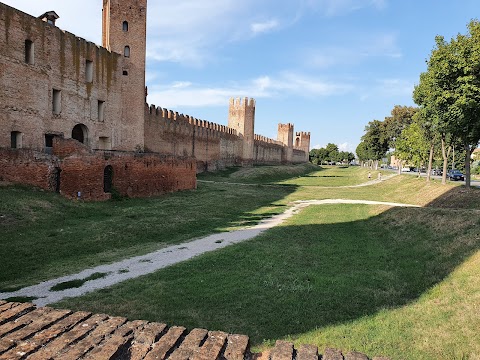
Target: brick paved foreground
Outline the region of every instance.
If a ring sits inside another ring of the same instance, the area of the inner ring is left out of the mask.
[[[264,354],[251,354],[248,337],[243,335],[232,335],[218,331],[209,331],[202,329],[187,330],[179,326],[168,327],[164,324],[141,321],[128,321],[124,318],[84,312],[76,312],[46,308],[36,308],[33,304],[0,301],[0,360],[26,359],[33,360],[59,359],[64,360],[84,359],[107,360],[113,359],[126,360],[142,359],[195,360],[310,360],[316,359],[331,360],[369,360],[366,356],[359,353],[351,353],[344,355],[338,350],[326,349],[323,355],[319,355],[316,346],[301,346],[296,350],[291,343],[278,341],[274,349]],[[386,358],[375,358],[375,360],[383,360]]]

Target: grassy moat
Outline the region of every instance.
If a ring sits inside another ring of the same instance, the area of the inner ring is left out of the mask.
[[[480,189],[467,190],[451,183],[444,186],[435,181],[429,184],[413,176],[401,175],[367,186],[356,186],[368,181],[368,170],[357,167],[343,168],[302,165],[289,167],[260,167],[237,169],[199,176],[198,190],[179,193],[148,199],[136,199],[98,203],[70,202],[56,195],[25,187],[11,186],[0,187],[0,291],[8,291],[94,266],[153,251],[171,244],[177,244],[212,233],[227,231],[255,224],[267,217],[284,211],[295,200],[332,199],[376,200],[419,205],[421,208],[403,208],[375,205],[332,205],[312,206],[256,238],[84,296],[63,301],[54,307],[105,313],[178,325],[247,334],[257,348],[269,347],[278,339],[289,339],[298,344],[307,343],[363,352],[372,357],[381,354],[396,359],[475,359],[480,353],[478,330],[480,322]]]

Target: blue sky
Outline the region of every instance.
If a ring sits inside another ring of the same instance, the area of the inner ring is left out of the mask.
[[[252,97],[257,100],[256,133],[276,139],[277,123],[294,122],[296,131],[311,131],[312,147],[334,142],[343,150],[354,151],[359,142],[366,124],[373,119],[383,120],[395,105],[413,105],[411,95],[420,73],[426,69],[425,62],[434,46],[434,38],[438,33],[449,39],[460,32],[465,34],[467,22],[479,17],[480,7],[477,0],[244,0],[150,0],[148,6],[147,79],[150,103],[203,119],[227,125],[229,97]],[[57,26],[96,43],[101,44],[101,0],[66,1],[62,0],[1,0],[5,3],[35,16],[54,9],[60,16]]]

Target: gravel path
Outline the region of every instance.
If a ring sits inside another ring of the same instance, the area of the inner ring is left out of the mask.
[[[71,297],[77,297],[93,291],[106,288],[123,281],[152,273],[158,270],[208,252],[213,251],[254,238],[266,230],[279,225],[306,207],[313,205],[338,204],[353,204],[384,205],[398,207],[417,207],[419,206],[395,203],[358,200],[329,199],[325,200],[296,201],[283,213],[262,221],[257,225],[244,229],[212,235],[181,244],[170,246],[148,254],[127,259],[111,264],[98,266],[75,274],[54,279],[13,292],[7,293],[0,293],[0,299],[6,299],[14,297],[30,297],[37,298],[31,301],[38,306],[44,306]],[[99,279],[87,281],[80,287],[67,289],[60,291],[51,291],[52,287],[64,282],[86,278],[95,273],[101,273],[106,275]]]

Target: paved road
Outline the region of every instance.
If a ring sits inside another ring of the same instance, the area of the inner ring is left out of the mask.
[[[480,187],[480,180],[476,180],[472,179],[471,182],[471,186]],[[415,176],[419,176],[417,172],[402,172],[402,174]],[[442,180],[442,176],[431,176],[431,178],[441,181]],[[385,170],[384,168],[384,171],[389,172],[393,172],[398,173],[398,171],[396,170],[391,170],[389,169]],[[426,173],[421,173],[420,176],[422,177],[426,177]],[[457,181],[460,183],[465,184],[465,181]],[[447,179],[447,181],[451,181],[449,180]]]

